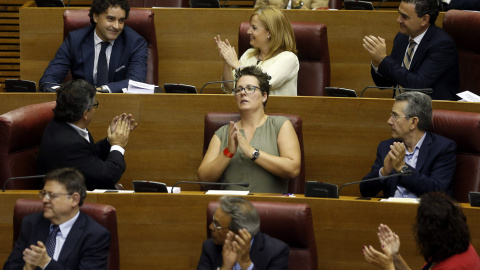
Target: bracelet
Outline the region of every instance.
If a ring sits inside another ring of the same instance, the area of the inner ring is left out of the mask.
[[[231,158],[235,155],[229,151],[227,146],[223,151],[223,153],[226,157]]]

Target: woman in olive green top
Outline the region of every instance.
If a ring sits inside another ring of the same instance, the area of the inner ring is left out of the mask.
[[[288,180],[297,176],[300,171],[301,158],[299,142],[293,126],[287,118],[279,116],[268,116],[265,112],[265,107],[268,97],[270,87],[269,82],[270,77],[255,66],[243,68],[236,76],[236,87],[232,92],[235,98],[242,119],[235,123],[233,121],[217,130],[210,142],[209,147],[198,170],[198,177],[200,181],[221,182],[249,182],[251,186],[244,188],[237,186],[229,186],[230,189],[239,190],[243,189],[263,193],[278,193],[287,192]]]

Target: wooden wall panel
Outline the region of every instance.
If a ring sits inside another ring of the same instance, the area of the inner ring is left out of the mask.
[[[206,82],[220,80],[222,69],[222,63],[216,52],[213,37],[218,34],[223,38],[228,38],[230,42],[236,46],[238,39],[238,26],[243,21],[248,21],[252,11],[251,9],[169,9],[154,9],[159,56],[159,79],[160,85],[167,83],[180,83],[193,85],[200,89]],[[399,31],[396,19],[399,14],[395,11],[339,11],[285,10],[287,15],[291,21],[321,22],[327,24],[331,66],[331,86],[350,88],[361,92],[364,87],[374,85],[370,75],[370,61],[368,53],[362,48],[362,38],[368,34],[384,37],[390,51],[395,34]],[[21,78],[30,80],[38,81],[43,73],[49,59],[52,59],[62,40],[63,35],[62,8],[41,8],[25,7],[20,10],[21,34]],[[369,90],[368,97],[389,97],[391,93]],[[210,85],[207,89],[218,89],[219,85]],[[441,22],[443,18],[443,12],[436,21]],[[38,20],[39,17],[48,18],[48,20]]]

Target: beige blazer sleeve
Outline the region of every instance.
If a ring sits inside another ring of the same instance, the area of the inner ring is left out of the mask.
[[[314,9],[322,7],[328,7],[329,3],[329,0],[303,0],[304,4],[305,5],[301,8],[310,9]]]
[[[272,5],[282,9],[286,8],[289,0],[257,0],[255,5],[254,8],[257,8],[263,6]]]

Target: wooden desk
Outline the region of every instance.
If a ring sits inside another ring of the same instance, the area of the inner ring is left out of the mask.
[[[139,269],[194,269],[201,253],[201,246],[206,237],[206,208],[209,201],[217,200],[218,196],[203,194],[199,192],[185,192],[178,194],[87,194],[87,201],[113,205],[117,210],[121,269],[135,270]],[[391,203],[372,201],[359,201],[349,197],[338,199],[305,198],[301,194],[296,198],[292,198],[263,194],[248,196],[248,200],[300,203],[308,203],[312,209],[318,254],[319,268],[332,270],[357,269],[373,269],[363,258],[362,247],[370,244],[379,249],[376,233],[379,223],[388,224],[402,239],[402,254],[413,269],[421,267],[423,260],[416,252],[412,231],[417,205],[413,204]],[[0,261],[4,261],[11,251],[13,206],[17,198],[38,198],[38,191],[8,191],[0,194],[0,238],[2,242],[0,246]],[[463,204],[465,214],[468,220],[474,246],[480,249],[480,210]]]
[[[132,113],[139,124],[138,128],[132,133],[126,149],[125,157],[127,168],[120,182],[127,188],[131,188],[131,180],[142,180],[163,181],[169,185],[184,180],[197,181],[196,173],[202,159],[204,120],[206,112],[219,111],[233,112],[237,111],[234,98],[230,95],[199,95],[165,94],[143,95],[115,94],[97,94],[100,105],[89,128],[95,140],[100,140],[106,136],[106,128],[114,116],[125,112]],[[392,99],[343,98],[325,97],[281,97],[271,96],[266,107],[268,113],[282,113],[295,114],[302,117],[305,154],[306,180],[329,182],[337,185],[362,179],[369,171],[375,159],[376,149],[380,141],[390,138],[390,130],[386,122],[389,116],[393,103]],[[55,100],[55,94],[34,94],[4,93],[0,96],[0,114],[25,105]],[[433,109],[443,109],[480,112],[480,105],[473,103],[435,101],[433,105]],[[358,186],[352,186],[342,189],[342,195],[359,196]],[[184,188],[198,190],[197,186]]]
[[[179,83],[193,85],[199,89],[207,82],[220,80],[223,65],[215,48],[213,37],[217,35],[228,39],[236,48],[238,41],[238,28],[241,22],[249,20],[253,9],[188,9],[165,8],[154,9],[158,48],[159,84],[170,83]],[[391,51],[394,38],[399,29],[397,21],[398,11],[365,11],[285,10],[287,17],[292,21],[317,22],[323,23],[327,26],[331,68],[331,86],[354,89],[359,93],[364,87],[374,85],[370,73],[370,57],[361,45],[363,37],[370,34],[386,38],[387,51]],[[63,16],[64,8],[37,8],[28,3],[20,11],[20,70],[21,78],[38,82],[48,64],[63,41]],[[372,91],[367,92],[368,97],[391,97],[391,91]],[[211,85],[206,88],[207,93],[218,93],[218,85]],[[444,12],[437,18],[437,25],[441,26]]]

